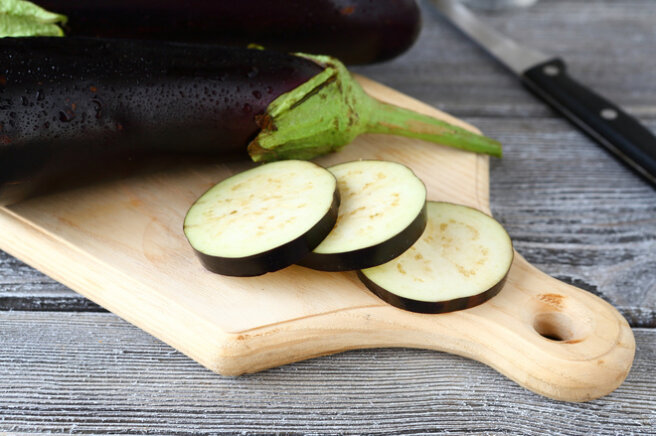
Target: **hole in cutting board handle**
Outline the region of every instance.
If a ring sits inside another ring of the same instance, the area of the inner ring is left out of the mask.
[[[571,343],[575,338],[574,326],[571,318],[570,317],[558,312],[546,312],[537,314],[534,320],[533,326],[536,332],[545,338],[554,341],[566,341]]]
[[[574,344],[582,342],[593,333],[595,321],[595,316],[590,309],[576,299],[570,296],[556,292],[536,294],[536,305],[533,310],[533,319],[532,326],[535,332],[548,341],[561,344]]]

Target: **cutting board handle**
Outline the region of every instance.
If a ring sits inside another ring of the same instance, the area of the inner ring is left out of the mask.
[[[559,281],[541,272],[516,253],[514,262],[503,290],[488,302],[473,308],[448,314],[428,315],[412,313],[383,304],[350,309],[259,329],[241,335],[232,342],[231,354],[238,359],[223,359],[223,363],[234,362],[236,367],[225,366],[217,370],[223,373],[252,372],[284,363],[349,349],[396,346],[433,349],[460,355],[485,363],[529,390],[554,399],[568,401],[586,401],[606,395],[618,387],[626,377],[632,364],[635,351],[634,337],[626,320],[607,302],[585,291]],[[251,353],[264,348],[264,353]]]

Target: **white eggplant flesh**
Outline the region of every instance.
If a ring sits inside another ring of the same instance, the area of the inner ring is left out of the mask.
[[[196,201],[189,210],[184,221],[184,233],[204,266],[212,272],[233,276],[253,276],[275,271],[296,263],[314,249],[329,233],[335,224],[340,200],[335,177],[327,170],[311,162],[295,160],[286,160],[263,165],[229,177],[211,188]]]
[[[428,222],[422,237],[405,253],[385,264],[359,271],[359,277],[370,290],[387,302],[399,308],[424,313],[441,313],[465,309],[481,304],[496,295],[501,289],[512,263],[514,254],[511,239],[501,224],[489,216],[475,209],[449,203],[428,201]]]
[[[339,271],[356,270],[382,264],[400,255],[414,244],[423,232],[426,225],[426,188],[420,179],[407,167],[398,163],[384,161],[360,160],[341,164],[328,168],[337,179],[341,202],[336,225],[327,237],[306,257],[298,264],[314,269],[326,271]]]

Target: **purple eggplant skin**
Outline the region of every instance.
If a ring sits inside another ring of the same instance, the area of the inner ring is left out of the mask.
[[[151,39],[220,43],[244,47],[251,43],[286,52],[301,52],[331,55],[348,64],[364,64],[384,61],[404,53],[416,40],[421,26],[420,10],[414,0],[242,0],[238,1],[214,0],[35,0],[41,7],[68,16],[67,34],[74,36]]]
[[[247,144],[260,132],[255,120],[274,99],[298,86],[322,71],[322,67],[306,59],[277,52],[151,41],[109,40],[86,38],[0,38],[0,205],[6,205],[34,196],[110,177],[124,177],[154,158],[164,156],[210,156],[247,158]]]
[[[414,300],[397,295],[389,291],[375,283],[368,278],[359,270],[357,274],[362,283],[372,292],[381,299],[391,305],[401,309],[418,313],[431,314],[436,314],[445,313],[463,310],[477,306],[487,301],[498,294],[502,289],[507,279],[507,275],[499,282],[489,289],[481,293],[472,296],[443,301],[430,302]]]

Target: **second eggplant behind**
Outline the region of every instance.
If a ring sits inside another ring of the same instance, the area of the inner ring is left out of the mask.
[[[36,0],[40,6],[68,17],[68,23],[65,27],[69,35],[120,38],[153,39],[193,42],[208,42],[245,47],[253,42],[267,48],[288,52],[322,53],[334,56],[348,64],[364,64],[388,60],[406,51],[415,42],[421,26],[420,11],[415,0],[244,0],[238,1],[178,0],[91,0],[81,1],[59,0]]]

